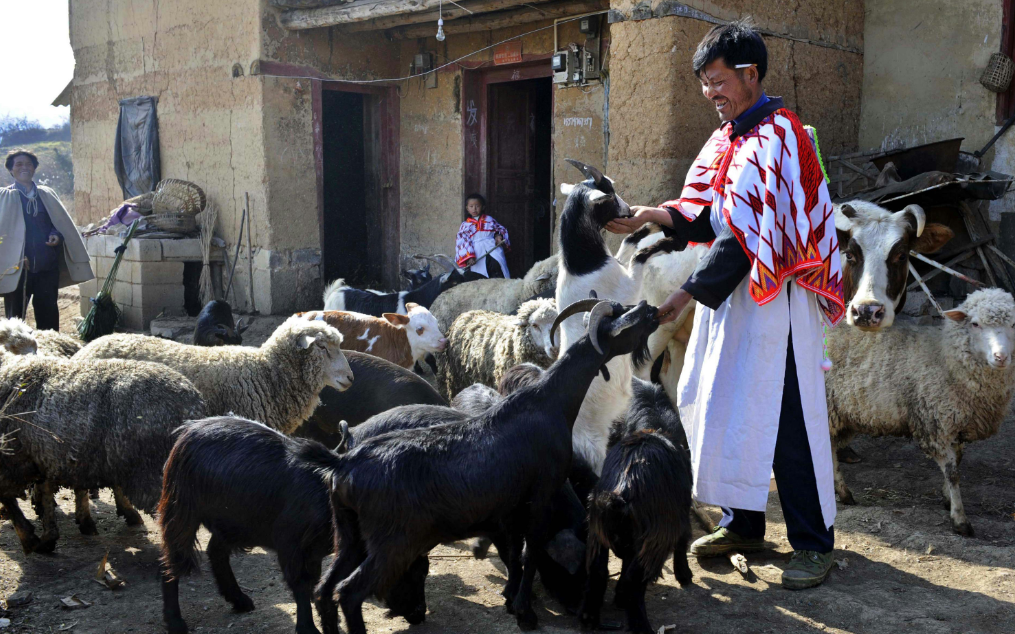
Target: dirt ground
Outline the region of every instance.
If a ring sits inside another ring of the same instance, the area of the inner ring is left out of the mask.
[[[1009,419],[995,438],[967,446],[961,472],[965,506],[977,537],[954,536],[940,497],[942,478],[937,467],[910,442],[898,439],[861,439],[853,444],[865,461],[843,468],[860,505],[840,508],[835,528],[838,568],[821,588],[802,592],[784,591],[778,577],[790,554],[776,492],[769,499],[768,551],[747,556],[753,574],[746,580],[723,559],[692,561],[693,586],[680,589],[668,564],[662,580],[649,588],[647,606],[654,627],[676,625],[674,632],[846,632],[1015,633],[1015,422]],[[94,504],[99,536],[82,537],[73,522],[73,496],[66,490],[60,495],[62,537],[54,555],[24,555],[9,523],[0,524],[0,599],[22,590],[34,593],[31,603],[0,615],[12,621],[2,632],[146,633],[163,631],[157,572],[159,533],[149,517],[144,527],[128,528],[117,516],[108,491]],[[506,580],[505,568],[497,557],[474,561],[462,545],[440,547],[432,553],[427,589],[429,609],[426,623],[412,629],[421,633],[512,633],[518,631],[499,594]],[[258,608],[249,614],[234,614],[216,591],[210,573],[186,579],[181,590],[181,608],[193,632],[289,632],[295,624],[295,607],[272,554],[257,550],[232,557],[236,576]],[[537,612],[544,632],[578,632],[576,622],[537,585]],[[401,619],[385,619],[383,608],[373,602],[364,607],[370,632],[406,632],[410,627]],[[112,592],[91,579],[98,563],[108,550],[110,563],[128,585]],[[93,605],[72,612],[59,608],[59,599],[74,594]],[[622,613],[609,608],[605,618],[622,621]],[[21,503],[27,517],[35,517],[29,504]],[[619,573],[619,561],[610,561],[614,577]],[[74,325],[64,310],[64,329]]]

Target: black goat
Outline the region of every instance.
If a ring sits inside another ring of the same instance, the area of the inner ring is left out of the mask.
[[[407,279],[408,285],[407,290],[414,290],[430,282],[433,278],[430,272],[431,262],[428,261],[423,268],[411,269],[405,269],[401,271],[401,275]]]
[[[411,429],[370,438],[342,456],[305,447],[304,458],[318,463],[330,480],[338,556],[317,588],[317,596],[331,596],[337,589],[349,634],[366,634],[361,605],[370,594],[385,593],[420,556],[439,544],[477,535],[510,535],[509,578],[505,592],[507,607],[524,630],[537,627],[537,617],[530,604],[537,552],[543,551],[550,536],[550,501],[566,479],[572,456],[571,430],[589,384],[609,359],[645,347],[648,335],[658,326],[657,310],[643,303],[625,312],[625,307],[604,301],[593,309],[588,334],[574,344],[534,385],[517,392],[480,416],[421,429]],[[568,307],[558,319],[581,310]]]
[[[211,347],[226,345],[242,345],[242,334],[251,325],[242,319],[235,325],[230,305],[226,302],[219,300],[212,300],[205,305],[198,316],[194,334],[194,345]]]
[[[653,632],[646,611],[644,597],[647,585],[659,577],[665,560],[672,552],[674,574],[682,587],[693,579],[686,553],[691,536],[690,517],[692,476],[684,432],[677,414],[662,388],[635,378],[632,384],[633,396],[625,421],[615,426],[600,478],[589,499],[588,577],[580,615],[582,627],[599,627],[601,608],[608,578],[608,557],[611,549],[623,562],[621,575],[616,587],[615,604],[626,610],[629,631],[644,634]]]
[[[352,371],[357,378],[349,389],[341,392],[326,386],[320,393],[321,403],[311,416],[297,431],[296,435],[316,440],[332,448],[340,441],[339,423],[344,420],[351,426],[355,427],[375,415],[399,406],[412,404],[447,405],[447,401],[427,382],[409,370],[368,354],[352,351],[344,351]]]
[[[541,377],[544,372],[543,368],[531,363],[526,362],[513,366],[506,371],[498,383],[497,390],[502,396],[506,396],[522,388],[536,383]]]
[[[188,632],[179,607],[178,578],[197,568],[196,533],[201,524],[211,532],[207,553],[216,583],[222,595],[241,613],[255,608],[250,598],[241,591],[228,562],[231,552],[256,546],[276,551],[283,574],[297,604],[296,634],[318,634],[311,613],[312,590],[321,573],[321,559],[332,551],[332,529],[327,487],[314,466],[298,459],[301,450],[311,445],[322,452],[327,449],[312,441],[289,438],[261,424],[237,417],[216,417],[185,424],[165,467],[162,496],[158,514],[163,536],[163,615],[171,634]],[[393,614],[410,613],[423,601],[422,592],[429,565],[424,556],[420,565],[414,565],[392,591],[387,602]],[[324,634],[338,634],[337,606],[329,595],[316,602]]]
[[[326,288],[324,295],[325,310],[339,310],[357,312],[380,317],[385,313],[393,313],[406,314],[405,303],[415,303],[428,309],[439,294],[467,280],[464,270],[457,268],[440,276],[413,290],[388,293],[357,289],[346,286],[344,280],[338,279]]]

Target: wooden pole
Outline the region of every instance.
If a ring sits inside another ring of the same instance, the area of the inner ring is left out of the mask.
[[[458,6],[445,1],[443,5],[443,13],[438,9],[415,13],[394,15],[365,21],[350,23],[342,27],[342,31],[351,32],[382,30],[415,24],[432,22],[436,24],[438,18],[443,17],[445,24],[452,20],[519,6],[521,3],[511,0],[475,0],[467,1],[463,0]],[[550,0],[535,0],[525,4],[536,5]]]
[[[490,30],[557,18],[576,16],[609,9],[609,0],[588,0],[566,1],[559,0],[541,5],[510,10],[458,19],[444,25],[444,31],[448,35]],[[435,25],[427,24],[393,28],[386,32],[390,40],[403,40],[433,36],[436,32]]]
[[[254,286],[252,272],[252,260],[251,237],[250,228],[252,224],[252,216],[249,205],[249,192],[245,192],[245,207],[247,211],[248,221],[246,227],[246,241],[248,260],[248,282],[249,296],[251,307],[251,313],[257,314],[254,296]]]

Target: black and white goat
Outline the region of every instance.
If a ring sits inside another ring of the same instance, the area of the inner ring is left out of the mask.
[[[422,286],[434,279],[430,272],[431,262],[427,261],[426,265],[422,268],[408,269],[402,269],[401,274],[407,281],[408,286],[407,290],[414,290]]]
[[[405,307],[407,303],[414,303],[428,309],[437,297],[443,292],[457,285],[470,280],[468,269],[458,269],[446,256],[440,257],[434,256],[436,260],[448,268],[447,272],[415,289],[396,292],[385,292],[352,288],[345,284],[344,279],[338,279],[327,286],[324,292],[324,310],[351,311],[379,317],[386,313],[408,314]]]
[[[690,516],[692,475],[685,434],[678,415],[662,387],[634,378],[633,395],[624,421],[615,426],[600,478],[589,498],[588,574],[580,618],[583,628],[599,628],[600,611],[609,575],[608,558],[611,549],[624,562],[615,593],[615,604],[627,611],[629,631],[644,634],[653,632],[647,616],[644,597],[647,585],[659,577],[665,560],[672,554],[674,574],[681,586],[690,584],[692,574],[687,562],[687,549],[691,536]]]
[[[545,549],[550,536],[550,501],[566,479],[572,456],[571,431],[588,386],[610,359],[643,348],[648,335],[658,326],[657,310],[643,303],[632,309],[602,301],[591,310],[588,334],[571,345],[535,385],[520,390],[480,416],[424,428],[384,434],[362,442],[342,457],[327,451],[303,456],[318,463],[330,481],[338,555],[317,589],[318,596],[330,596],[337,589],[349,634],[365,634],[361,603],[370,595],[385,593],[419,557],[440,543],[481,535],[510,534],[509,578],[505,593],[508,608],[523,629],[535,629],[538,620],[530,602],[536,568],[536,553]],[[562,311],[563,318],[580,309]],[[412,408],[405,408],[406,416],[412,416]]]
[[[586,299],[592,294],[628,305],[636,303],[641,297],[642,276],[646,259],[660,249],[640,251],[633,256],[629,265],[619,262],[609,250],[601,233],[606,224],[615,219],[632,216],[630,208],[616,192],[612,180],[593,167],[567,159],[586,176],[585,180],[575,185],[562,184],[561,191],[568,196],[563,209],[559,234],[560,260],[556,296],[557,306],[567,306]],[[611,425],[622,416],[631,397],[632,359],[625,356],[616,356],[608,365],[602,378],[596,378],[589,389],[573,430],[575,451],[582,455],[598,473],[605,457]],[[581,319],[570,319],[563,323],[560,345],[561,353],[581,337],[584,331]]]

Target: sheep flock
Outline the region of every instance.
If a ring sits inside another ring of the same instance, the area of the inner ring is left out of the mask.
[[[661,227],[649,226],[626,239],[613,254],[599,232],[610,220],[631,214],[607,177],[578,163],[585,179],[561,188],[566,197],[557,252],[513,280],[474,280],[452,265],[438,278],[420,280],[420,288],[383,295],[332,283],[316,310],[343,310],[341,331],[334,312],[289,316],[260,346],[236,345],[248,324],[234,323],[229,305],[219,301],[202,312],[193,346],[142,334],[118,333],[85,344],[72,336],[34,329],[21,319],[0,319],[0,508],[28,556],[56,551],[60,535],[56,495],[61,486],[75,493],[74,519],[85,538],[96,533],[87,491],[108,487],[127,523],[139,523],[138,511],[156,518],[162,535],[162,613],[170,633],[188,632],[180,600],[180,579],[198,568],[197,530],[208,529],[207,557],[221,595],[240,613],[254,609],[254,599],[233,574],[229,558],[256,546],[275,552],[296,605],[296,632],[317,632],[314,611],[325,634],[366,633],[361,604],[373,597],[411,625],[426,620],[429,550],[442,543],[474,538],[477,558],[493,546],[506,568],[505,606],[525,631],[539,626],[533,599],[539,587],[564,605],[586,629],[609,626],[602,612],[610,552],[624,563],[615,598],[633,632],[655,632],[644,602],[647,584],[669,573],[684,587],[693,580],[686,558],[694,516],[689,451],[675,403],[684,350],[693,323],[694,303],[672,323],[660,328],[655,307],[684,282],[707,251],[706,244],[680,249]],[[1015,298],[1000,289],[976,290],[934,326],[899,318],[873,333],[844,324],[828,332],[826,391],[832,447],[844,447],[857,435],[911,438],[939,467],[954,533],[973,536],[958,487],[963,447],[996,435],[1015,397]],[[835,488],[841,504],[857,503],[835,461]],[[31,495],[39,526],[23,513],[17,499]],[[410,301],[424,296],[429,310]]]

